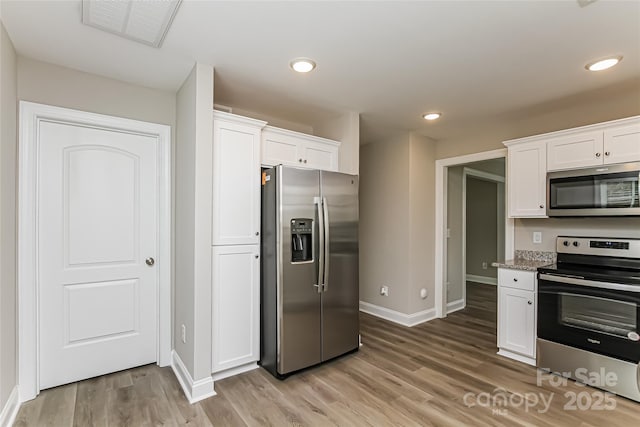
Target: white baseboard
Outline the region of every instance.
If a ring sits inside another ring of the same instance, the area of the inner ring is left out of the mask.
[[[466,274],[466,281],[468,281],[485,284],[498,286],[497,285],[497,278],[484,276],[474,275],[470,274]]]
[[[498,349],[500,350],[496,353],[499,355],[525,363],[532,366],[536,366],[536,362],[535,358],[533,358],[525,356],[503,349]]]
[[[466,304],[464,299],[460,299],[447,303],[447,314],[450,314],[457,311],[461,310],[465,308]]]
[[[171,366],[186,396],[188,401],[192,404],[209,397],[216,395],[213,378],[210,376],[206,378],[194,381],[183,362],[175,350],[172,350],[171,356]]]
[[[20,408],[20,404],[19,397],[18,386],[16,385],[13,389],[8,398],[6,403],[2,409],[0,413],[0,426],[3,427],[8,426],[12,426],[16,418],[18,412]]]
[[[236,367],[227,369],[219,372],[213,373],[212,376],[213,380],[216,381],[243,373],[259,368],[259,365],[255,362]]]
[[[434,308],[411,314],[407,314],[372,304],[360,300],[359,307],[360,311],[404,326],[411,327],[432,320],[436,318],[436,312]]]

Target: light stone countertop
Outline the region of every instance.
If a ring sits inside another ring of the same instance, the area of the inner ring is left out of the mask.
[[[502,260],[496,261],[491,264],[494,267],[528,271],[537,271],[537,268],[556,263],[556,252],[530,251],[516,250],[514,259],[508,260]]]

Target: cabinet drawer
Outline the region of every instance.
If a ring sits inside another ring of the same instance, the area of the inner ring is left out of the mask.
[[[498,272],[498,282],[499,286],[531,291],[535,291],[535,272],[500,268]]]

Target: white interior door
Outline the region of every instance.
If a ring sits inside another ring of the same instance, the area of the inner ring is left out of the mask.
[[[43,122],[40,126],[38,150],[38,205],[39,363],[40,389],[46,388],[157,361],[157,266],[144,260],[157,257],[157,161],[156,138],[113,130],[93,128],[65,123]]]

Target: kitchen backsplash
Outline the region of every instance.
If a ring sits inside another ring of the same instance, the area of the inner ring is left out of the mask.
[[[597,218],[590,217],[588,218],[567,218],[527,219],[515,219],[515,248],[520,250],[539,251],[555,251],[556,237],[561,235],[574,236],[605,237],[640,238],[640,217]],[[542,243],[537,244],[532,241],[533,232],[542,232]]]

